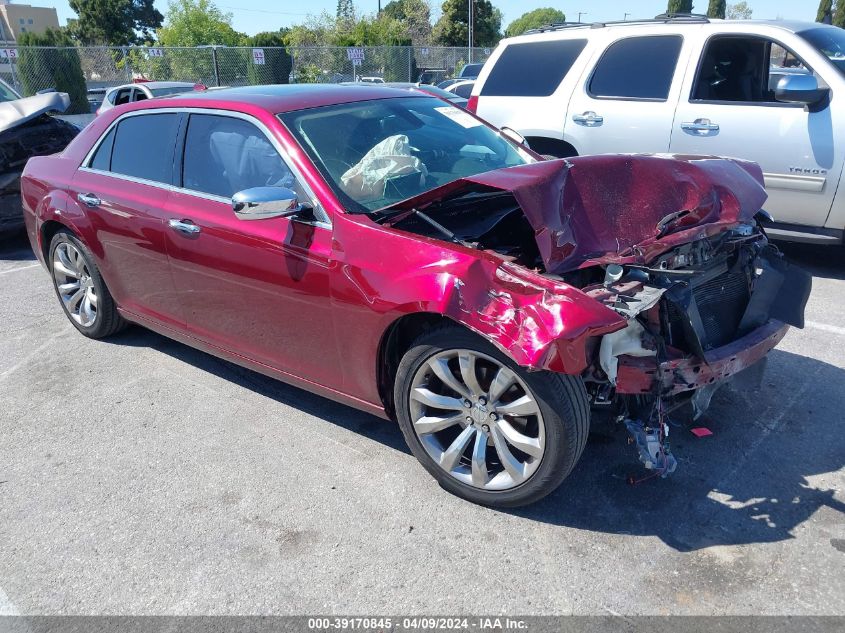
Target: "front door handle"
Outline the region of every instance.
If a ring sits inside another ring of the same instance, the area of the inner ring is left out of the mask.
[[[712,123],[708,118],[699,118],[691,122],[682,122],[680,125],[683,130],[693,132],[712,132],[719,131],[720,127],[717,123]]]
[[[78,201],[90,208],[94,208],[101,205],[101,200],[95,195],[91,193],[80,193],[77,197]]]
[[[171,219],[168,223],[171,228],[186,235],[195,235],[201,233],[201,228],[190,220],[186,219],[178,220],[180,219]]]
[[[593,111],[587,111],[581,114],[576,114],[572,116],[572,120],[577,123],[590,126],[595,125],[600,125],[603,121],[603,116],[597,114]]]

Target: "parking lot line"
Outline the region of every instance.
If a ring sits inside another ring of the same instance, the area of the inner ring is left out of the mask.
[[[40,266],[40,263],[36,262],[25,266],[22,266],[2,271],[0,271],[0,275],[15,272],[21,271]]]
[[[813,321],[806,321],[805,326],[809,328],[820,330],[831,333],[840,335],[845,336],[845,327],[836,326],[824,323],[817,322]]]

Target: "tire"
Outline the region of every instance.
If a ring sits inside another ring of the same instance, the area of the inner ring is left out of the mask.
[[[580,457],[586,443],[589,427],[589,405],[585,387],[579,377],[544,371],[527,372],[484,339],[460,327],[446,324],[422,334],[405,354],[397,370],[394,392],[398,422],[408,445],[415,456],[444,489],[471,502],[492,507],[516,507],[533,503],[555,490],[570,473]],[[467,388],[468,382],[474,382],[475,389]]]
[[[115,303],[101,275],[90,250],[68,230],[63,229],[56,233],[51,241],[48,262],[56,294],[67,317],[77,330],[87,337],[94,339],[99,339],[111,336],[126,326],[126,322],[119,314]]]

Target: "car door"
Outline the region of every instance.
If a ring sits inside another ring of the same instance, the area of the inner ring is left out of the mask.
[[[780,78],[787,74],[807,74],[815,72],[786,45],[772,38],[740,33],[712,35],[704,46],[701,60],[685,82],[684,97],[678,107],[670,147],[672,152],[737,157],[757,162],[762,167],[769,197],[765,207],[779,222],[816,227],[823,226],[830,210],[843,160],[843,145],[833,133],[843,115],[827,104],[817,108],[775,101],[774,91]]]
[[[183,328],[184,322],[171,276],[167,252],[166,208],[173,180],[174,153],[181,114],[173,112],[153,113],[133,112],[123,116],[110,126],[76,173],[72,186],[72,196],[96,231],[97,241],[102,250],[100,267],[112,294],[122,308],[172,327]]]
[[[282,149],[257,121],[232,114],[205,114],[191,113],[184,136],[180,189],[173,193],[168,209],[171,225],[169,237],[175,283],[185,310],[189,332],[211,345],[320,384],[339,384],[337,355],[330,306],[330,290],[332,234],[328,219],[316,200],[282,156]],[[233,214],[232,194],[254,187],[283,186],[294,191],[299,199],[313,203],[318,220],[311,222],[279,217],[256,220],[241,220]]]
[[[666,152],[669,147],[671,125],[682,82],[677,69],[683,69],[691,50],[680,33],[624,37],[611,42],[599,56],[594,66],[588,65],[578,88],[573,92],[564,129],[565,137],[582,154],[591,154],[621,152]]]

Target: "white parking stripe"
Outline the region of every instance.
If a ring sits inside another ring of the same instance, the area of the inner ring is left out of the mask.
[[[820,330],[831,333],[840,335],[845,336],[845,327],[836,326],[818,322],[812,321],[806,321],[805,326],[809,328]]]
[[[15,616],[20,615],[20,613],[16,606],[10,600],[4,590],[0,586],[0,616]]]
[[[10,269],[6,270],[0,271],[0,275],[15,272],[24,270],[40,266],[40,263],[36,262],[28,265]]]

